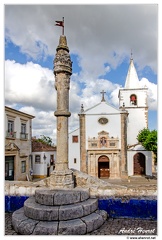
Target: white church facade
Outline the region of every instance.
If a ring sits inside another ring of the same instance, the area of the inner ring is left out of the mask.
[[[134,175],[152,175],[152,153],[144,149],[138,142],[136,138],[140,130],[148,127],[148,111],[147,94],[148,90],[146,87],[140,88],[139,81],[136,70],[134,66],[133,59],[130,59],[130,63],[126,79],[125,86],[119,90],[119,109],[118,109],[106,102],[104,96],[105,92],[103,90],[101,102],[86,110],[81,105],[81,110],[79,114],[79,128],[69,134],[69,168],[73,168],[87,173],[92,176],[95,176],[101,178],[121,178]]]

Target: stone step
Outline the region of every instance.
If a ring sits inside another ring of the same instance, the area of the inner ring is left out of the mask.
[[[91,213],[91,214],[86,216],[80,219],[86,224],[87,229],[86,230],[87,233],[91,232],[97,229],[104,223],[104,219],[103,219],[102,215],[95,213]]]
[[[83,235],[99,228],[104,222],[107,217],[107,213],[104,211],[99,211],[99,210],[84,217],[75,219],[74,220],[60,221],[39,221],[31,219],[25,216],[23,207],[20,209],[15,211],[12,216],[12,224],[16,232],[22,235]]]
[[[48,221],[61,220],[59,221],[66,220],[70,220],[83,217],[92,213],[98,209],[98,199],[88,199],[84,201],[72,204],[59,206],[50,206],[42,205],[36,202],[34,197],[29,197],[24,203],[24,212],[26,216],[35,220]]]
[[[68,190],[52,190],[43,189],[39,190],[36,190],[35,193],[35,201],[40,204],[45,205],[53,206],[57,206],[71,204],[87,200],[89,197],[89,190]]]

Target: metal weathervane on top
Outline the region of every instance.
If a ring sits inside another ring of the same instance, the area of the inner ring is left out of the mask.
[[[129,59],[133,60],[133,56],[132,47],[131,49],[131,58]]]
[[[64,35],[64,18],[63,16],[62,21],[55,21],[55,26],[59,26],[62,27],[62,35]]]

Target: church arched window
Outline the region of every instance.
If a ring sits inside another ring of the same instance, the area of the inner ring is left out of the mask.
[[[137,96],[134,94],[133,93],[130,97],[130,101],[131,105],[137,105]]]

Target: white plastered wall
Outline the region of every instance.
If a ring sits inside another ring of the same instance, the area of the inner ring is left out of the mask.
[[[73,132],[69,133],[69,151],[68,162],[69,168],[74,168],[72,169],[80,170],[80,130],[78,129],[74,130]],[[78,136],[78,143],[73,143],[72,141],[72,137],[74,136]],[[74,163],[74,158],[76,158],[76,163]]]
[[[145,157],[146,175],[148,175],[152,176],[152,153],[149,151],[136,151],[132,150],[134,151],[127,151],[127,159],[128,165],[127,163],[128,172],[128,176],[133,176],[134,174],[134,162],[133,158],[136,153],[141,153],[145,155]]]

